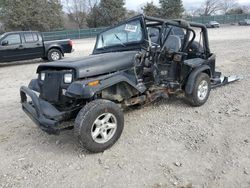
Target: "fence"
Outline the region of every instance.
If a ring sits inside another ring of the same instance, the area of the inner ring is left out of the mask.
[[[250,19],[250,14],[238,14],[234,15],[221,15],[209,16],[195,17],[187,18],[186,20],[195,22],[202,23],[204,24],[209,22],[210,21],[216,21],[222,24],[238,23],[241,20],[246,19]]]
[[[69,30],[58,31],[50,32],[44,32],[42,33],[44,38],[46,41],[51,40],[58,40],[67,38],[72,39],[79,39],[95,37],[95,36],[106,28],[93,28],[91,29],[87,29]]]
[[[107,28],[100,28],[85,29],[71,30],[58,31],[50,32],[44,32],[43,35],[45,40],[58,40],[67,38],[74,39],[79,39],[95,37],[96,35],[105,29]],[[250,19],[250,14],[239,14],[235,15],[222,15],[208,16],[196,17],[186,18],[187,21],[202,23],[204,24],[210,21],[216,21],[222,24],[232,23],[236,23],[244,19]]]

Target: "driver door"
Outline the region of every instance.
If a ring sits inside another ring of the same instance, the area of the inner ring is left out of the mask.
[[[0,42],[0,61],[2,62],[6,62],[18,60],[22,59],[23,56],[24,46],[23,46],[20,34],[16,33],[12,33],[14,34],[9,34],[4,37]]]

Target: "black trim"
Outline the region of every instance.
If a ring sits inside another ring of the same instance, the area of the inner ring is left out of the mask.
[[[76,111],[78,112],[80,109],[79,107],[74,109],[70,111],[64,111],[62,112],[58,110],[51,104],[41,99],[30,89],[24,86],[23,85],[20,89],[21,102],[23,111],[44,131],[50,134],[59,134],[61,130],[68,128],[69,127],[63,127],[59,124],[63,121],[66,121],[72,118]],[[27,101],[27,95],[31,98],[31,102]]]
[[[44,116],[40,104],[39,99],[35,93],[31,90],[28,88],[24,86],[23,85],[20,89],[21,100],[22,106],[23,111],[38,125],[41,129],[48,133],[53,134],[57,134],[59,133],[57,129],[56,128],[59,122],[58,121],[49,119]],[[27,97],[26,95],[30,96],[32,100],[32,104],[28,102],[27,101]]]
[[[188,78],[188,80],[186,84],[185,90],[187,94],[191,94],[192,93],[195,81],[196,78],[199,73],[203,72],[208,70],[210,72],[209,77],[211,77],[211,73],[210,68],[208,65],[204,65],[199,67],[198,67],[193,70]]]
[[[146,48],[148,37],[147,31],[146,28],[146,24],[143,15],[139,15],[127,20],[121,22],[114,26],[112,26],[106,29],[97,35],[96,40],[96,42],[92,54],[100,54],[112,52],[130,51],[133,50],[141,50],[141,48]],[[125,48],[124,46],[117,44],[119,45],[108,46],[104,48],[99,48],[98,50],[97,45],[98,41],[101,34],[109,30],[129,22],[135,21],[138,20],[139,20],[141,25],[142,31],[142,37],[141,41],[139,41],[128,43],[127,43]]]

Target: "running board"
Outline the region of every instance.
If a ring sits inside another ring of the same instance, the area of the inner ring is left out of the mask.
[[[234,75],[226,77],[225,77],[221,75],[218,79],[218,76],[217,78],[213,78],[212,81],[211,89],[212,87],[212,89],[226,85],[230,83],[232,83],[241,79],[243,79],[243,77],[241,76]]]

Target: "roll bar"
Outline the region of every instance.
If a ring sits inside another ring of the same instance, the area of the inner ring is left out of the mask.
[[[203,24],[192,22],[188,22],[184,20],[180,19],[170,20],[158,18],[148,16],[144,16],[145,20],[154,22],[158,22],[162,24],[166,24],[178,27],[181,27],[190,31],[193,32],[194,35],[190,42],[190,43],[194,40],[195,36],[195,31],[190,27],[200,28],[203,34],[203,44],[205,51],[206,56],[209,57],[211,53],[210,50],[208,36],[208,34],[206,26]],[[186,47],[190,46],[188,45],[184,46]]]

